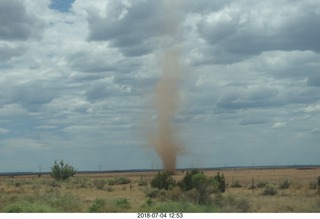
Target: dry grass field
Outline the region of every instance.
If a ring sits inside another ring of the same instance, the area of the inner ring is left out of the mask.
[[[157,190],[150,187],[150,182],[158,172],[127,172],[92,174],[79,174],[63,182],[56,181],[47,175],[37,176],[17,176],[13,178],[6,176],[0,177],[0,212],[280,212],[320,212],[320,196],[317,184],[317,180],[320,175],[320,168],[298,169],[294,168],[280,169],[224,169],[218,171],[224,175],[227,185],[226,192],[211,194],[211,203],[204,205],[193,202],[192,195],[183,192],[177,187],[166,190]],[[185,171],[178,171],[173,177],[177,182],[185,176]],[[218,170],[206,170],[202,172],[209,177],[217,174]]]

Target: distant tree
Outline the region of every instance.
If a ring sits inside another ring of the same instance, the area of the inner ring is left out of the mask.
[[[174,180],[170,174],[168,172],[164,171],[163,173],[159,172],[158,173],[152,180],[150,183],[151,185],[151,187],[155,188],[168,190],[170,186],[174,186],[176,184]]]
[[[224,192],[225,192],[226,185],[225,184],[225,179],[223,174],[221,175],[220,175],[219,171],[215,177],[214,175],[214,181],[215,179],[218,183],[218,187],[219,191],[223,193]]]
[[[178,182],[178,186],[185,191],[188,191],[194,188],[193,182],[192,181],[192,177],[195,175],[200,173],[201,172],[197,169],[193,169],[195,170],[187,171],[186,174],[182,180]]]
[[[69,165],[70,164],[65,164],[63,160],[62,160],[58,163],[55,159],[54,164],[51,168],[50,176],[57,180],[58,181],[62,181],[68,179],[69,177],[73,177],[76,173],[76,171],[74,167]]]
[[[192,194],[193,199],[196,203],[203,204],[209,204],[211,201],[211,197],[210,199],[211,194],[215,193],[222,192],[222,187],[224,186],[220,186],[220,184],[222,185],[224,181],[224,176],[219,174],[215,178],[211,177],[208,177],[203,173],[196,169],[195,169],[191,171],[187,171],[186,174],[181,181],[178,182],[178,186],[190,196]]]

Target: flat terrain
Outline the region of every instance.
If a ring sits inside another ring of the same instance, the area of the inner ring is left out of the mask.
[[[64,182],[58,182],[47,175],[38,176],[34,175],[9,177],[5,176],[0,176],[0,212],[100,212],[128,212],[153,211],[214,212],[320,212],[320,197],[317,184],[317,180],[320,175],[320,168],[295,168],[275,169],[239,168],[231,169],[206,170],[202,172],[208,176],[214,176],[219,172],[224,175],[227,186],[225,193],[211,195],[212,203],[204,205],[198,204],[187,198],[187,194],[178,189],[172,189],[172,191],[158,191],[157,195],[152,195],[154,191],[150,186],[150,182],[158,172],[132,172],[98,173],[78,174]],[[185,176],[186,171],[177,171],[173,177],[177,182]],[[276,194],[264,194],[267,184],[273,185]],[[281,190],[281,185],[285,182],[289,183],[289,187]]]

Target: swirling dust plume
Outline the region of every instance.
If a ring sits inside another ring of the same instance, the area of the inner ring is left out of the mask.
[[[179,78],[180,80],[182,70],[180,62],[181,56],[181,52],[178,41],[178,29],[181,22],[181,15],[180,4],[176,1],[165,0],[163,5],[164,13],[163,12],[164,20],[164,32],[165,40],[161,52],[161,76],[155,88],[154,102],[157,118],[155,131],[151,137],[151,143],[154,147],[158,155],[162,161],[163,170],[171,174],[174,174],[176,170],[177,160],[177,156],[182,153],[182,146],[179,142],[176,135],[176,130],[173,125],[172,121],[179,105]]]

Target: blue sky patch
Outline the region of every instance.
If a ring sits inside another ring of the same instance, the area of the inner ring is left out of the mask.
[[[52,0],[51,5],[50,3],[49,8],[56,10],[57,10],[64,13],[64,12],[68,12],[70,10],[71,6],[71,4],[76,0]]]

